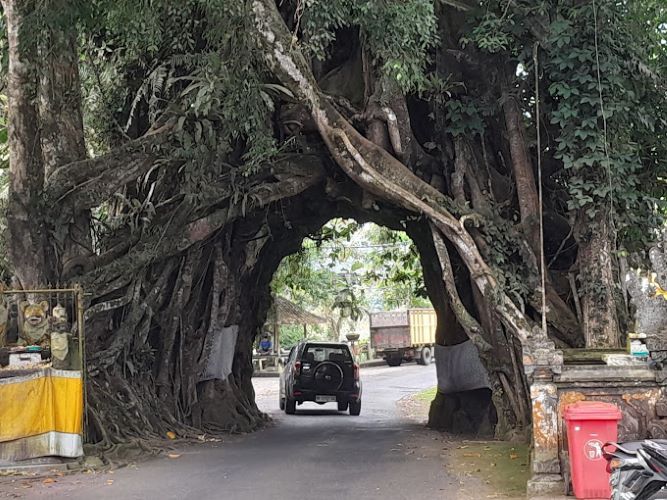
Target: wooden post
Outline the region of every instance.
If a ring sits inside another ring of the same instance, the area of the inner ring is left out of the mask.
[[[273,321],[273,334],[274,340],[273,345],[274,353],[280,354],[280,320],[278,312],[277,300],[277,296],[272,294]]]
[[[303,325],[304,333],[304,337],[302,338],[307,339],[307,325],[305,322]]]
[[[280,325],[276,324],[274,324],[274,349],[277,354],[280,355],[281,350],[280,349]]]
[[[281,356],[280,341],[280,326],[276,321],[274,324],[274,349],[276,358],[275,359],[274,365],[279,371],[280,367]]]

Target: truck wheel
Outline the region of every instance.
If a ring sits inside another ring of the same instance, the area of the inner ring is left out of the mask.
[[[400,366],[402,362],[402,358],[399,356],[391,356],[393,357],[389,357],[385,360],[388,366],[394,367],[396,366]]]
[[[291,415],[295,414],[296,408],[296,400],[292,398],[287,397],[285,401],[285,412],[286,414]]]
[[[360,415],[361,407],[361,400],[357,400],[359,401],[351,401],[349,404],[349,411],[351,416],[356,416]]]
[[[421,356],[418,361],[419,361],[419,364],[426,366],[430,365],[432,361],[432,353],[430,348],[428,347],[424,347],[421,352]]]
[[[341,412],[347,411],[348,407],[348,403],[346,402],[338,402],[338,411],[343,411]]]
[[[281,397],[279,399],[279,404],[280,410],[285,410],[285,398]]]

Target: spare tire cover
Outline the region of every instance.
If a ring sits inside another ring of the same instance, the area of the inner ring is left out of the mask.
[[[317,388],[324,391],[336,391],[341,387],[343,380],[343,373],[340,367],[336,364],[330,361],[326,361],[319,364],[316,369],[314,375],[315,383]]]

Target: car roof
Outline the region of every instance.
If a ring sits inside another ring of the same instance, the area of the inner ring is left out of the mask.
[[[302,340],[301,343],[305,345],[313,345],[325,347],[339,347],[343,346],[347,347],[348,345],[344,342],[319,341],[314,341]]]

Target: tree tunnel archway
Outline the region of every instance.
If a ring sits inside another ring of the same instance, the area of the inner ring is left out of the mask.
[[[322,308],[340,320],[332,321],[327,331],[327,340],[344,339],[339,329],[345,315],[335,312],[340,299],[351,317],[352,331],[366,338],[373,323],[372,312],[411,308],[432,307],[437,311],[438,322],[433,341],[436,350],[438,396],[431,411],[429,425],[445,431],[475,435],[493,435],[497,417],[491,398],[486,369],[482,366],[476,349],[457,320],[444,285],[431,234],[423,219],[388,208],[384,214],[381,204],[369,212],[355,206],[345,212],[354,215],[355,219],[336,219],[325,226],[324,230],[308,237],[297,258],[282,263],[273,284],[273,291],[298,302],[303,307],[302,300],[322,316]],[[479,317],[475,307],[471,284],[462,264],[455,258],[458,294],[466,308]],[[405,239],[390,236],[378,229],[382,228],[409,238],[411,245],[406,255]],[[302,329],[295,329],[290,339],[303,338]],[[393,251],[397,246],[402,246],[396,255]],[[396,360],[386,362],[395,367]],[[376,225],[380,219],[385,225]],[[280,347],[284,343],[280,335]],[[434,353],[431,345],[428,353]],[[354,316],[363,315],[364,320]]]
[[[230,335],[230,326],[237,326],[237,338],[230,381],[215,379],[200,381],[199,398],[193,422],[198,426],[210,426],[228,429],[250,429],[262,421],[255,408],[250,380],[251,372],[252,345],[260,333],[271,303],[270,282],[282,259],[300,249],[304,238],[315,233],[332,218],[342,217],[352,219],[360,223],[371,222],[389,229],[405,231],[418,249],[426,287],[431,302],[438,315],[437,344],[450,347],[468,341],[468,337],[456,318],[447,293],[430,229],[426,221],[404,210],[380,202],[372,198],[355,184],[334,172],[296,197],[283,200],[260,215],[240,220],[233,240],[217,241],[217,245],[230,245],[226,251],[216,253],[215,258],[224,260],[223,268],[240,270],[239,284],[233,289],[216,287],[214,276],[212,286],[213,294],[231,294],[238,299],[238,308],[231,304],[235,299],[224,298],[226,319],[209,327],[209,334]],[[430,422],[435,427],[454,432],[493,434],[497,414],[491,400],[491,388],[459,394],[454,391],[445,397],[439,396],[431,411]],[[455,258],[458,294],[470,310],[475,311],[474,295],[463,265]],[[247,412],[237,410],[248,405]],[[237,427],[240,419],[246,427]],[[504,426],[515,425],[505,421]]]

